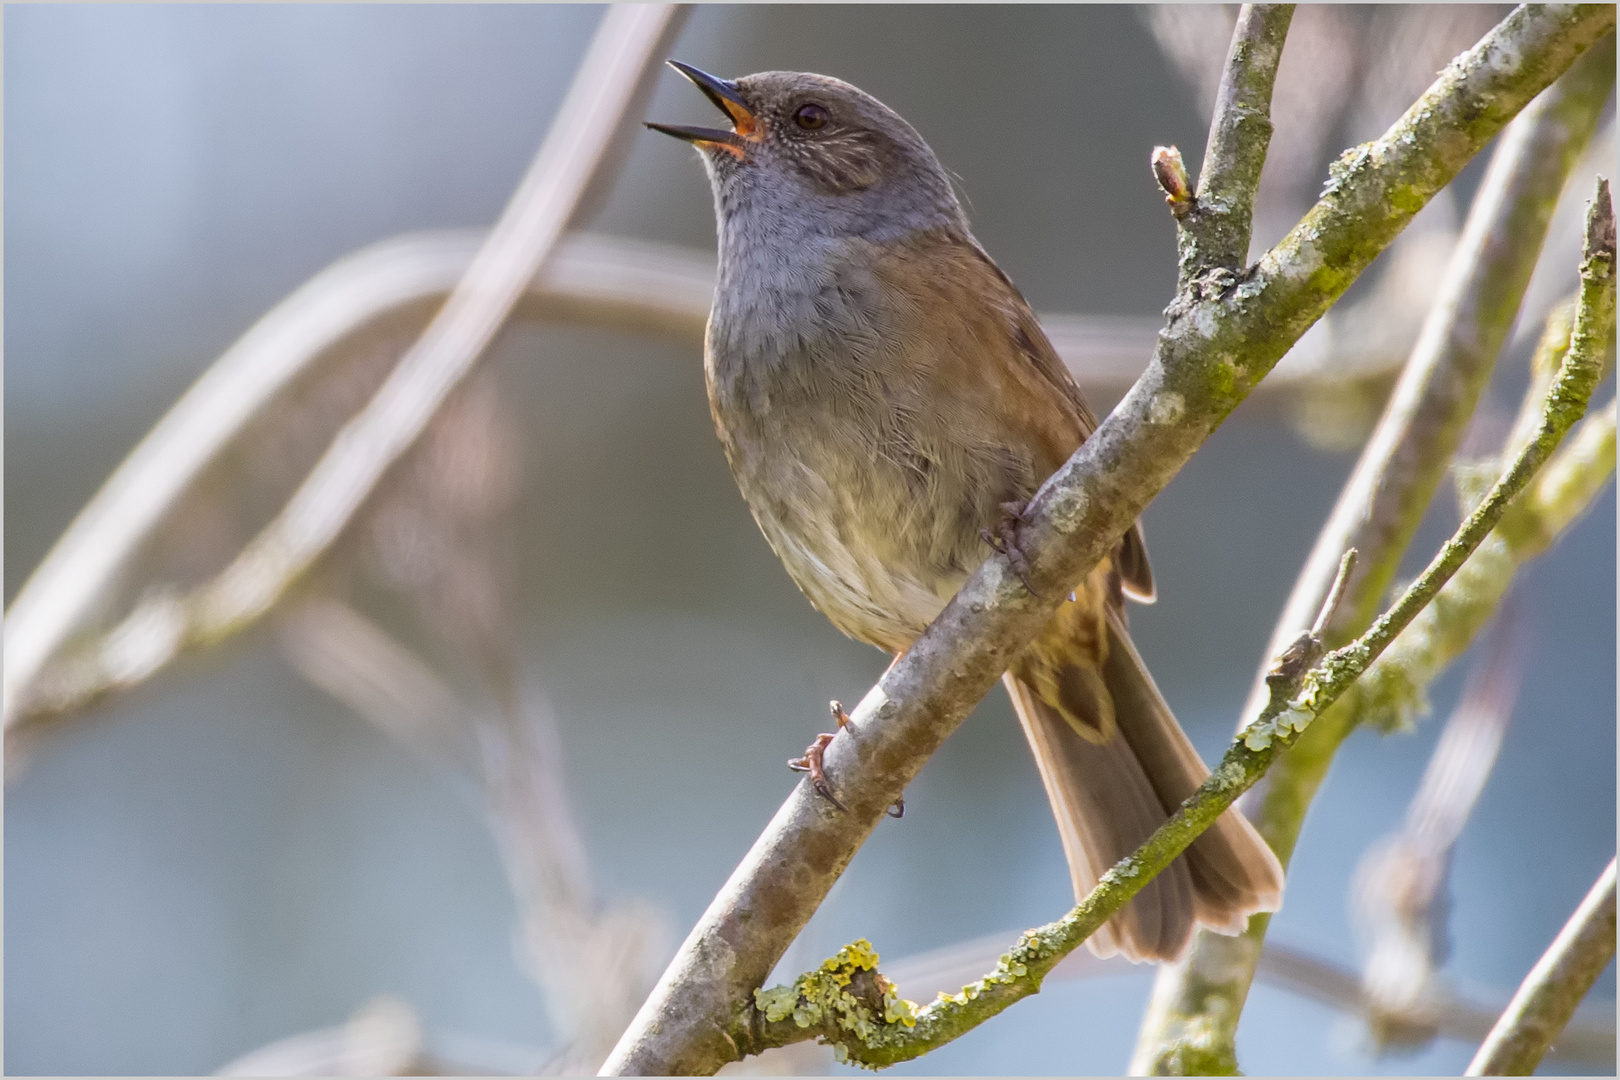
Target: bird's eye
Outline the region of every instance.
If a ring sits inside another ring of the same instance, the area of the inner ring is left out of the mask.
[[[794,122],[801,128],[807,130],[816,130],[825,126],[828,119],[828,112],[825,107],[812,103],[801,106],[793,115]]]

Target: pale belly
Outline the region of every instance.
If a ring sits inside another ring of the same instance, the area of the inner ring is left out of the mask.
[[[778,415],[774,424],[728,429],[723,409],[717,419],[736,481],[766,539],[805,596],[845,634],[891,652],[903,652],[931,621],[989,551],[977,534],[997,505],[996,495],[930,474],[924,478],[886,449],[852,430],[828,438],[827,425]]]
[[[920,574],[915,568],[884,563],[870,545],[841,538],[835,528],[800,528],[790,531],[755,506],[755,516],[769,543],[796,584],[818,610],[822,612],[845,634],[895,654],[906,649],[936,616],[966,577],[964,573]]]
[[[866,273],[805,275],[822,285],[819,290],[761,293],[763,279],[783,281],[783,274],[740,274],[733,288],[719,287],[706,345],[705,370],[714,421],[734,477],[768,541],[801,591],[845,634],[892,652],[904,651],[927,626],[990,551],[979,533],[996,523],[1003,502],[1027,499],[1040,480],[1025,449],[968,438],[936,409],[927,373],[935,359],[882,347],[882,342],[904,336],[899,329],[871,325],[869,313],[888,309],[875,278]],[[799,324],[818,328],[814,340],[782,330]]]

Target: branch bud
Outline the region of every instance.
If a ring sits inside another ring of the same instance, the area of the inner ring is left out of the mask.
[[[1156,146],[1153,151],[1151,162],[1154,178],[1165,193],[1165,200],[1175,218],[1179,221],[1190,212],[1194,204],[1194,197],[1180,152],[1176,147]]]

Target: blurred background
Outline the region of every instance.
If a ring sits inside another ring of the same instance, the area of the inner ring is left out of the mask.
[[[266,1046],[259,1072],[376,1035],[340,1072],[384,1071],[405,1061],[495,1073],[563,1067],[594,1023],[631,1009],[798,778],[783,767],[826,723],[827,699],[859,700],[888,658],[840,636],[796,591],[749,518],[712,433],[695,337],[524,316],[510,323],[469,382],[331,555],[275,618],[89,710],[53,721],[6,763],[5,1071],[40,1074],[209,1073]],[[7,603],[117,464],[200,374],[264,313],[326,266],[364,246],[418,230],[488,228],[547,130],[603,11],[589,6],[40,6],[5,11],[5,591]],[[909,118],[959,178],[978,237],[1041,312],[1068,315],[1081,343],[1066,353],[1102,411],[1129,382],[1086,363],[1085,340],[1127,341],[1143,362],[1175,280],[1174,227],[1147,169],[1154,144],[1179,144],[1194,175],[1233,12],[1215,8],[731,6],[695,9],[670,54],[725,76],[781,67],[837,74]],[[1300,378],[1241,407],[1144,516],[1162,599],[1133,613],[1133,635],[1166,696],[1207,760],[1226,745],[1279,610],[1415,332],[1433,286],[1486,154],[1350,294],[1348,310],[1283,366],[1339,356],[1356,379]],[[1611,486],[1516,590],[1526,672],[1499,760],[1452,855],[1446,984],[1481,1003],[1503,1004],[1615,851],[1615,508]],[[999,687],[908,791],[906,818],[882,824],[783,963],[784,978],[864,936],[890,961],[1053,920],[1073,903],[1061,849],[1034,766]],[[1376,135],[1506,7],[1300,9],[1285,57],[1255,243],[1273,242],[1311,202],[1339,149]],[[111,626],[152,583],[205,581],[266,521],[421,323],[421,312],[334,352],[251,423],[146,542],[99,618]],[[1435,713],[1409,734],[1352,736],[1308,820],[1270,940],[1359,971],[1348,896],[1358,860],[1401,822],[1468,668],[1467,658],[1433,687]],[[1111,1073],[1125,1068],[1153,971],[1094,964],[900,1073]],[[1457,1073],[1474,1046],[1445,1037],[1381,1056],[1359,1019],[1264,981],[1252,993],[1237,1046],[1246,1073]],[[589,230],[713,258],[714,225],[706,180],[691,148],[649,132],[638,135]],[[1573,285],[1575,208],[1555,223],[1548,259],[1476,423],[1500,432],[1515,411],[1541,315]],[[709,107],[679,76],[663,74],[646,115],[673,123],[712,123]],[[1448,483],[1412,549],[1415,572],[1458,520]],[[555,992],[585,965],[607,972],[574,1009]],[[1551,1061],[1546,1070],[1613,1073],[1608,1062]],[[1593,154],[1613,156],[1612,100]],[[1612,1014],[1612,968],[1592,996]],[[805,1054],[778,1067],[842,1068]]]

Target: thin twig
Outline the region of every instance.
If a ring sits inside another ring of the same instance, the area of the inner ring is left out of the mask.
[[[1197,188],[1190,212],[1177,215],[1180,255],[1179,287],[1185,290],[1198,275],[1213,270],[1234,274],[1245,266],[1248,254],[1254,202],[1272,133],[1270,110],[1273,86],[1295,5],[1289,4],[1246,4],[1240,12],[1222,73]]]
[[[592,184],[601,182],[601,162],[649,88],[649,78],[686,9],[669,5],[624,5],[608,9],[544,143],[504,212],[442,308],[370,402],[341,432],[278,517],[219,576],[192,596],[137,614],[123,655],[109,658],[106,688],[149,677],[189,644],[219,639],[258,619],[336,538],[385,472],[416,440],[440,404],[477,361],[554,246]],[[88,585],[57,583],[49,605],[30,598],[18,656],[11,656],[14,635],[8,626],[5,711],[8,724],[27,707],[18,689],[28,683],[127,557],[134,538],[149,530],[155,509],[143,512],[131,526],[117,530],[119,543],[99,544],[104,521],[91,521],[82,535],[97,538],[90,550],[69,548],[62,560],[89,563]],[[197,458],[187,453],[169,469],[134,474],[166,481],[153,493],[157,504],[174,499]],[[243,422],[241,413],[216,418],[189,416],[213,452]],[[74,582],[57,566],[48,580]],[[241,397],[239,406],[251,406],[257,395]],[[270,379],[289,374],[267,368]],[[124,489],[124,499],[142,502]]]
[[[1613,859],[1544,955],[1533,968],[1468,1067],[1464,1075],[1530,1075],[1574,1013],[1575,1008],[1616,953],[1616,863]]]
[[[1297,993],[1356,1016],[1369,1017],[1371,1006],[1355,971],[1294,948],[1266,941],[1257,972],[1257,979],[1277,988]],[[1569,1024],[1552,1055],[1559,1061],[1572,1064],[1596,1065],[1612,1071],[1615,1061],[1614,1006],[1590,1003]],[[1433,1002],[1433,1020],[1436,1036],[1476,1044],[1483,1039],[1501,1010],[1463,998],[1440,986]]]
[[[1227,295],[1178,298],[1148,370],[1099,428],[1032,499],[1021,536],[1030,564],[1029,581],[1043,597],[1032,596],[1003,556],[989,558],[853,712],[853,723],[835,738],[825,759],[849,811],[841,813],[799,784],[701,918],[603,1070],[608,1073],[706,1072],[759,1048],[754,1025],[735,1011],[762,982],[893,801],[1007,667],[1008,661],[1043,627],[1073,582],[1081,579],[1249,391],[1430,198],[1521,109],[1614,24],[1612,7],[1568,9],[1537,6],[1517,9],[1477,47],[1456,60],[1398,124],[1342,170],[1315,209]]]
[[[1358,556],[1357,550],[1351,547],[1342,557],[1335,578],[1322,607],[1312,625],[1310,633],[1313,638],[1322,639],[1328,624],[1339,607],[1346,593]]]
[[[1257,981],[1309,998],[1353,1017],[1369,1019],[1371,1005],[1357,972],[1313,952],[1268,939],[1257,969]],[[939,993],[954,993],[995,966],[1008,941],[1015,940],[1017,931],[979,937],[882,964],[885,976],[907,997],[927,1001]],[[1550,1051],[1557,1060],[1612,1068],[1615,1060],[1615,1027],[1612,1008],[1587,1001]],[[1477,1045],[1483,1039],[1504,1008],[1467,999],[1439,985],[1432,1000],[1434,1035]],[[1138,969],[1120,955],[1104,959],[1080,948],[1060,961],[1047,976],[1043,988],[1054,983],[1127,974]]]
[[[1347,597],[1321,635],[1329,647],[1341,644],[1367,627],[1442,477],[1513,322],[1566,176],[1596,124],[1613,79],[1613,57],[1599,46],[1513,122],[1494,154],[1429,318],[1385,412],[1319,535],[1277,623],[1265,657],[1277,655],[1326,596],[1341,552],[1352,545],[1362,554]],[[1143,1020],[1133,1067],[1147,1072],[1173,1057],[1185,1033],[1193,1030],[1202,1044],[1230,1057],[1237,1027],[1269,918],[1261,915],[1239,939],[1199,932],[1185,961],[1161,967],[1152,1005]],[[1291,752],[1245,802],[1257,827],[1286,866],[1308,807],[1344,733],[1338,711]],[[1240,719],[1240,728],[1249,724],[1273,696],[1263,663]]]

